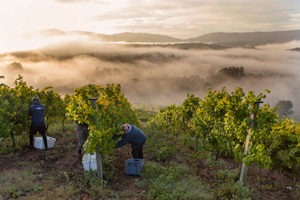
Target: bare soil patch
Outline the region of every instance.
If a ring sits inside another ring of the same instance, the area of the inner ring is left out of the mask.
[[[43,190],[54,190],[52,189],[62,187],[66,185],[66,180],[73,182],[78,182],[84,171],[81,160],[78,160],[76,148],[77,141],[76,133],[67,137],[61,134],[56,134],[55,137],[57,140],[54,147],[45,151],[46,150],[30,149],[25,147],[17,153],[8,155],[0,155],[0,176],[5,173],[13,169],[19,171],[25,170],[32,167],[36,169],[35,173],[40,179],[38,181],[42,184],[44,189],[38,193],[36,191],[33,198],[30,193],[21,195],[20,199],[38,199],[43,197],[43,192],[48,192]],[[108,187],[117,193],[119,193],[126,190],[128,194],[132,196],[131,198],[122,198],[125,199],[137,199],[135,196],[139,197],[138,199],[146,199],[146,192],[144,189],[137,187],[134,183],[139,177],[125,175],[125,162],[130,156],[130,146],[126,146],[116,150],[117,151],[117,158],[114,165],[116,171],[114,179],[108,181]],[[77,198],[73,199],[91,199],[86,191],[78,191]],[[105,177],[105,170],[104,175]],[[1,193],[0,198],[1,200]]]
[[[57,134],[54,136],[57,140],[54,147],[46,151],[44,150],[30,149],[25,147],[19,152],[12,154],[0,156],[0,177],[11,170],[24,171],[33,167],[35,169],[34,174],[37,178],[36,182],[41,183],[44,187],[37,191],[30,191],[19,196],[17,199],[52,199],[50,198],[44,198],[45,193],[49,195],[49,191],[57,191],[66,192],[62,188],[69,184],[75,184],[80,182],[80,178],[84,173],[82,162],[78,160],[76,151],[77,139],[76,134],[69,135]],[[271,170],[264,170],[257,167],[248,167],[247,185],[254,194],[255,199],[260,200],[296,200],[300,194],[300,182],[299,173],[281,173]],[[120,199],[130,200],[134,199],[141,200],[146,200],[147,196],[148,188],[144,188],[137,186],[136,182],[143,177],[129,176],[125,175],[125,161],[131,157],[131,147],[127,145],[116,150],[117,159],[112,163],[115,176],[108,181],[107,187],[120,196]],[[216,184],[221,184],[216,182],[215,173],[217,168],[213,167],[203,160],[192,160],[189,164],[194,166],[198,169],[197,176],[211,186],[209,187],[214,190]],[[235,169],[239,167],[232,159],[220,158],[218,163],[222,163],[219,167],[226,169]],[[93,199],[89,196],[88,191],[82,191],[78,189],[74,191],[74,199]],[[146,153],[145,159],[146,161],[152,158]],[[5,198],[0,195],[0,200],[10,198]],[[106,172],[104,170],[104,177]]]

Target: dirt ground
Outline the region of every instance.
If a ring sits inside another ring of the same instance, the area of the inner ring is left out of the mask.
[[[34,165],[38,170],[34,173],[43,174],[43,178],[40,180],[43,185],[46,185],[44,188],[48,188],[59,187],[65,184],[65,177],[60,173],[65,171],[70,181],[78,181],[78,177],[81,177],[84,172],[82,162],[78,160],[76,148],[77,142],[76,134],[75,134],[68,137],[60,135],[54,135],[57,140],[54,147],[47,150],[30,149],[26,146],[22,150],[15,154],[5,155],[0,155],[0,175],[5,173],[6,171],[14,169],[20,171],[31,167],[29,165]],[[125,174],[125,162],[130,156],[130,145],[125,145],[125,146],[117,150],[117,162],[115,163],[116,175],[114,179],[109,181],[109,185],[116,193],[125,190],[130,191],[130,194],[136,195],[127,199],[129,200],[136,199],[146,199],[146,190],[136,187],[134,183],[139,177],[133,176],[129,176]],[[90,199],[88,195],[83,190],[76,199]],[[31,198],[29,193],[25,195],[27,196],[20,199],[38,199],[41,194]],[[54,177],[54,181],[47,182],[47,177]],[[46,186],[48,184],[52,184],[52,186]],[[122,198],[125,200],[128,198]]]
[[[266,170],[254,166],[250,166],[247,171],[246,184],[252,193],[255,200],[300,200],[300,178],[299,173],[280,173],[274,170]],[[209,188],[214,189],[215,181],[215,174],[216,169],[200,161],[198,175],[201,179],[206,181],[211,187]],[[222,169],[236,169],[240,167],[238,163],[234,162],[232,159],[220,158],[219,162],[222,163]],[[236,177],[236,181],[239,181],[239,177]]]
[[[17,153],[13,154],[0,156],[0,176],[13,169],[19,171],[27,169],[32,165],[37,169],[36,174],[41,175],[40,182],[44,185],[43,190],[36,192],[30,192],[18,198],[21,199],[40,199],[44,190],[62,187],[66,184],[66,178],[70,181],[78,181],[78,177],[81,177],[84,171],[81,161],[78,160],[76,152],[77,139],[75,134],[68,136],[64,136],[58,134],[54,136],[57,140],[54,147],[46,151],[42,150],[32,149],[25,147]],[[248,169],[247,185],[255,193],[255,199],[262,200],[296,200],[299,195],[300,179],[298,175],[284,174],[274,171],[258,169],[253,167]],[[135,183],[140,177],[129,176],[125,175],[125,162],[130,156],[131,146],[127,145],[117,150],[117,158],[114,164],[116,173],[114,179],[109,182],[109,186],[115,193],[123,193],[127,191],[127,196],[123,195],[122,199],[129,200],[147,200],[147,188],[137,187]],[[212,191],[215,184],[213,180],[213,168],[199,160],[198,166],[199,170],[198,177],[211,185]],[[227,169],[234,169],[238,165],[231,160],[221,159]],[[80,191],[77,199],[91,199],[85,191]],[[1,196],[0,194],[0,200],[3,200]]]

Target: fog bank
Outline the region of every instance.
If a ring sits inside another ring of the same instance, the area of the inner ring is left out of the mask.
[[[300,42],[293,42],[281,45],[277,44],[258,47],[254,49],[235,48],[222,50],[182,50],[168,47],[150,46],[136,47],[123,44],[106,44],[78,41],[70,41],[37,49],[17,51],[0,54],[0,75],[4,75],[6,79],[0,79],[6,84],[11,85],[20,73],[28,84],[38,88],[50,86],[62,94],[70,94],[77,88],[89,83],[99,84],[120,83],[127,98],[134,104],[149,105],[167,105],[181,103],[189,92],[203,98],[208,88],[217,89],[225,87],[230,91],[236,87],[242,87],[245,91],[253,90],[258,93],[268,89],[272,91],[267,96],[266,103],[273,105],[280,100],[291,100],[294,105],[293,109],[298,117],[299,112],[300,62],[299,52],[288,50],[300,46]],[[243,67],[246,74],[242,77],[236,78],[220,74],[220,69],[231,67]]]

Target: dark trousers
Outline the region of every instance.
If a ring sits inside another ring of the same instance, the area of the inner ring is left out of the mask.
[[[30,141],[30,146],[33,146],[33,143],[34,135],[38,134],[37,133],[38,131],[43,138],[44,143],[45,147],[46,150],[48,147],[47,142],[46,131],[46,127],[45,125],[39,126],[35,126],[31,125],[30,129],[30,133],[29,137]]]
[[[133,158],[142,159],[143,159],[143,145],[139,146],[133,146],[132,149],[132,154]]]
[[[87,126],[77,125],[77,128],[76,126],[78,140],[77,149],[78,155],[81,155],[82,151],[82,148],[89,135],[89,131]]]

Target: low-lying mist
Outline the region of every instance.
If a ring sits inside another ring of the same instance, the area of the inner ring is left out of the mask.
[[[220,50],[185,50],[162,46],[143,45],[142,47],[130,46],[123,44],[109,44],[77,42],[72,41],[33,50],[4,53],[0,54],[0,75],[4,75],[6,79],[1,79],[4,83],[12,86],[19,73],[29,85],[39,88],[50,86],[62,94],[71,94],[77,88],[89,83],[104,85],[108,83],[120,83],[126,96],[132,104],[149,105],[161,105],[180,104],[185,98],[188,93],[204,97],[208,88],[217,89],[225,87],[230,91],[236,87],[242,87],[245,91],[253,90],[259,93],[268,88],[271,92],[267,96],[266,103],[270,103],[272,107],[280,100],[291,100],[294,105],[293,109],[297,117],[300,110],[300,96],[299,92],[300,82],[300,65],[299,52],[288,50],[300,46],[299,41],[286,44],[262,46],[250,49],[240,48],[235,48]],[[234,77],[223,74],[219,70],[230,67],[242,67],[245,73],[240,77]]]

